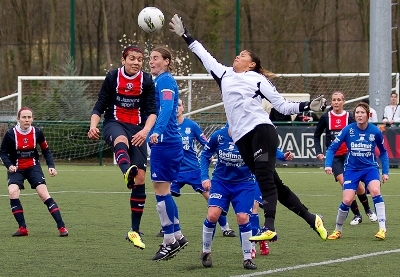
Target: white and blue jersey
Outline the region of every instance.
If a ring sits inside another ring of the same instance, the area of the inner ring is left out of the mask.
[[[184,153],[184,158],[181,164],[180,172],[185,172],[199,169],[200,167],[199,159],[197,153],[196,144],[196,140],[203,146],[207,144],[207,139],[200,127],[197,123],[192,120],[185,118],[182,123],[178,125],[178,130],[182,138],[183,147]]]
[[[180,167],[179,173],[176,180],[171,185],[171,192],[173,196],[180,196],[182,187],[187,184],[192,186],[193,190],[201,193],[206,192],[202,186],[200,166],[199,159],[197,155],[196,146],[196,140],[203,146],[207,143],[207,139],[200,127],[197,123],[189,119],[185,118],[182,123],[178,125],[178,130],[182,137],[183,150],[184,156],[182,161]]]
[[[225,127],[214,132],[211,136],[208,143],[204,147],[200,157],[201,173],[201,177],[202,181],[209,179],[208,175],[209,171],[210,160],[215,152],[217,155],[217,162],[214,169],[211,184],[208,206],[220,207],[224,216],[228,212],[230,203],[231,203],[236,214],[241,213],[251,214],[252,209],[256,195],[257,184],[253,175],[250,170],[245,164],[238,150],[228,132],[228,128]]]
[[[334,154],[343,142],[345,143],[349,151],[344,164],[345,169],[360,170],[369,167],[373,167],[380,168],[375,153],[375,149],[377,146],[380,152],[379,157],[382,163],[382,174],[389,174],[389,161],[387,151],[384,145],[384,139],[380,130],[374,124],[368,124],[368,127],[364,130],[359,129],[356,123],[352,123],[344,128],[338,135],[326,151],[326,158],[325,167],[332,167]]]
[[[179,97],[179,92],[177,84],[175,80],[169,72],[163,72],[154,79],[156,95],[156,101],[158,112],[158,116],[155,124],[153,128],[149,133],[149,136],[154,133],[159,134],[158,143],[154,144],[150,144],[151,152],[150,164],[151,176],[151,180],[155,182],[171,182],[176,180],[179,172],[180,164],[183,158],[182,138],[178,130],[178,125],[176,116]]]
[[[175,80],[172,75],[168,72],[163,72],[154,79],[156,96],[156,102],[158,113],[157,119],[155,124],[153,128],[149,133],[150,136],[153,132],[159,134],[158,141],[168,143],[181,142],[182,140],[181,136],[178,131],[178,125],[176,116],[178,104],[179,96],[179,92],[177,84]]]

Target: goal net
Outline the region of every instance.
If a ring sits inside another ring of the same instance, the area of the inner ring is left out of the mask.
[[[33,109],[35,118],[34,124],[43,128],[45,134],[56,159],[61,160],[82,162],[87,161],[96,161],[100,158],[113,161],[112,152],[102,140],[92,141],[87,138],[91,111],[97,99],[97,95],[105,76],[19,76],[18,81],[18,90],[17,97],[3,97],[4,101],[0,101],[0,106],[5,105],[8,109],[1,109],[0,122],[4,128],[0,128],[0,138],[4,136],[5,124],[9,127],[15,124],[15,116],[20,107],[27,106]],[[368,97],[369,73],[361,74],[282,74],[273,80],[279,92],[284,93],[287,98],[292,94],[308,94],[311,99],[321,94],[330,95],[335,91],[343,91],[346,96],[346,109],[352,109],[355,102]],[[182,99],[185,105],[185,115],[196,121],[202,128],[208,138],[211,133],[225,124],[226,119],[219,88],[210,75],[202,74],[195,74],[190,76],[175,76],[178,83]],[[398,93],[398,74],[392,74],[392,89]]]

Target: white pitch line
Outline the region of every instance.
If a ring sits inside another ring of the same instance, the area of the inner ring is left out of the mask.
[[[112,191],[77,191],[73,190],[75,191],[49,191],[50,194],[74,193],[97,194],[128,194],[131,192],[129,191],[124,192]],[[323,194],[297,194],[298,196],[311,197],[332,197],[337,196],[339,195]],[[200,193],[196,192],[182,192],[181,195],[197,195]],[[35,192],[31,193],[22,193],[19,195],[23,196],[27,196],[36,195],[38,193]],[[383,197],[400,197],[400,195],[385,195],[384,193]],[[150,191],[145,192],[148,194],[154,194],[154,192]],[[0,195],[0,197],[7,197],[10,195],[6,194],[8,195]]]
[[[330,260],[322,262],[305,264],[282,268],[278,268],[276,269],[248,274],[229,276],[232,277],[250,277],[254,276],[267,275],[275,273],[283,272],[300,269],[313,267],[332,264],[336,263],[340,263],[365,258],[394,253],[399,253],[400,249],[395,249],[393,250],[392,250],[377,252],[366,254],[354,256],[346,258],[342,258],[334,260]]]

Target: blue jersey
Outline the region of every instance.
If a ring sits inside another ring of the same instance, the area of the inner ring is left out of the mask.
[[[338,135],[327,150],[326,155],[325,167],[332,167],[334,156],[335,153],[343,142],[344,142],[349,150],[344,165],[345,172],[347,169],[356,170],[360,170],[373,167],[377,168],[379,165],[376,158],[375,149],[377,146],[380,152],[379,157],[382,163],[382,174],[389,174],[389,161],[387,151],[384,145],[384,139],[380,130],[374,125],[369,123],[366,129],[362,130],[358,128],[357,123],[353,123],[346,126]]]
[[[209,178],[209,167],[211,160],[210,160],[215,152],[217,155],[217,162],[214,169],[212,179],[230,183],[233,184],[239,184],[254,179],[254,177],[250,170],[245,164],[237,148],[228,132],[228,128],[225,127],[214,132],[211,136],[208,143],[205,145],[200,157],[201,173],[201,180],[203,181]]]
[[[154,79],[156,96],[156,103],[158,112],[158,116],[155,124],[152,131],[148,133],[150,134],[155,133],[159,134],[158,142],[172,143],[181,142],[182,138],[178,131],[178,125],[176,116],[178,104],[179,96],[179,92],[177,84],[175,80],[172,75],[168,72],[163,72]]]
[[[180,172],[186,172],[194,170],[198,170],[200,166],[195,144],[197,140],[203,147],[207,143],[207,139],[203,133],[199,125],[195,122],[189,119],[185,118],[182,123],[178,125],[178,130],[182,138],[183,147],[184,153],[184,157],[181,164],[180,168]]]

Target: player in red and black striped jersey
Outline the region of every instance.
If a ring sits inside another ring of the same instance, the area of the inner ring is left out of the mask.
[[[139,232],[140,223],[143,212],[146,197],[145,190],[145,172],[147,164],[147,150],[146,139],[157,118],[157,109],[156,105],[154,84],[151,74],[142,71],[143,60],[144,58],[142,50],[136,46],[128,46],[123,52],[121,59],[123,66],[108,73],[98,94],[98,99],[93,109],[91,119],[88,135],[89,139],[100,139],[100,132],[97,126],[100,123],[101,115],[104,114],[103,130],[103,137],[109,146],[113,148],[115,159],[123,174],[128,188],[132,190],[130,198],[132,224],[129,238],[135,247],[144,249],[145,245],[141,239]]]
[[[321,135],[325,132],[326,147],[327,149],[344,127],[351,123],[355,122],[352,114],[344,110],[345,98],[343,92],[337,91],[332,94],[331,101],[331,109],[320,117],[314,135],[314,146],[318,160],[324,161],[324,155],[321,148]],[[344,167],[344,163],[347,156],[348,150],[344,142],[339,148],[334,157],[333,166],[333,173],[336,181],[338,181],[343,188],[344,177],[343,179]],[[364,185],[360,182],[357,192],[358,197],[371,221],[376,221],[377,219],[376,215],[370,208]],[[351,209],[354,214],[354,219],[349,223],[352,225],[357,225],[363,221],[356,200],[354,200],[351,205]]]
[[[24,216],[23,208],[19,198],[21,189],[24,189],[24,180],[28,181],[32,189],[36,189],[39,196],[47,207],[50,213],[56,222],[61,237],[68,236],[68,231],[65,227],[58,205],[49,194],[43,172],[39,162],[39,155],[36,146],[39,145],[47,164],[49,173],[51,177],[55,176],[57,173],[52,155],[43,133],[39,128],[32,126],[33,118],[32,110],[26,107],[19,109],[17,117],[18,124],[7,131],[2,141],[0,153],[0,157],[4,165],[8,171],[8,187],[11,210],[15,218],[19,225],[19,229],[12,236],[28,236],[28,231]]]

